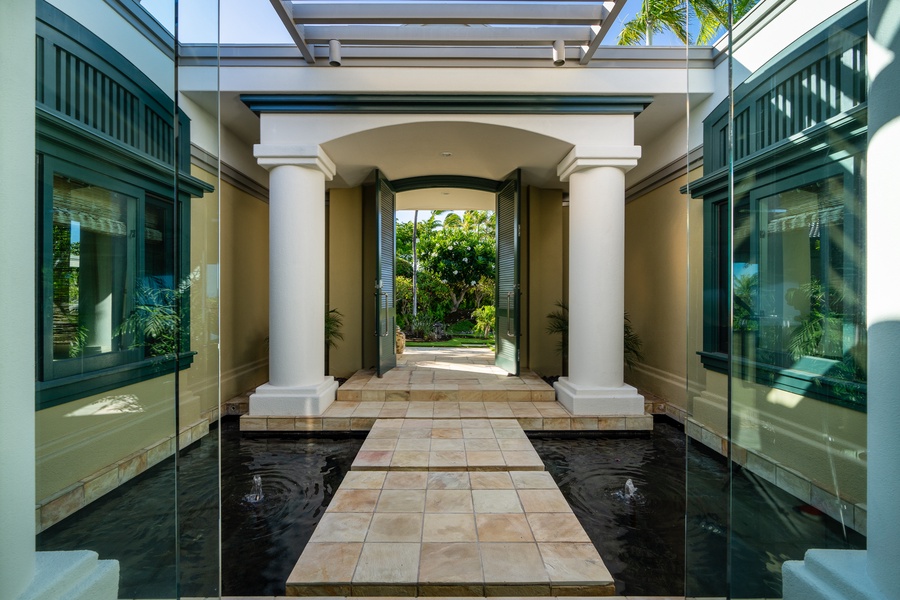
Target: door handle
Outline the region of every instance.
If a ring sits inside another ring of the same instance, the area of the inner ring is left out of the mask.
[[[512,321],[511,300],[512,302],[513,291],[509,291],[506,296],[507,310],[507,329],[506,333],[507,337],[514,337],[515,333],[510,331],[510,324]]]
[[[389,321],[388,312],[388,300],[389,296],[387,292],[382,292],[378,295],[384,298],[384,328],[381,337],[388,337],[388,325]]]

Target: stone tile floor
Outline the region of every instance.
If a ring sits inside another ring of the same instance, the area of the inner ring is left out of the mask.
[[[543,463],[516,419],[449,419],[380,419],[375,423],[352,465],[351,470],[405,470],[436,471],[543,470]]]
[[[607,596],[615,593],[612,577],[551,476],[543,468],[521,427],[516,420],[380,419],[373,426],[355,462],[341,484],[285,584],[287,593],[293,596]],[[447,451],[462,455],[456,471],[443,470],[431,462],[442,451],[433,449],[433,443],[461,443],[464,450]],[[497,450],[465,450],[467,442],[473,449],[495,444]],[[394,470],[395,458],[401,454],[400,470]],[[515,448],[505,455],[500,443]],[[417,456],[427,456],[427,460],[412,460]],[[399,450],[409,444],[412,450]]]

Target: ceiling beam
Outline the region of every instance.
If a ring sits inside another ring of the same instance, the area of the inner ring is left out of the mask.
[[[583,52],[579,62],[583,65],[589,63],[612,26],[618,15],[624,6],[626,0],[612,0],[604,3],[607,7],[607,15]]]
[[[520,45],[524,46],[537,45],[552,45],[554,40],[562,39],[569,45],[587,44],[591,38],[592,32],[590,27],[553,26],[541,27],[436,25],[420,26],[413,25],[405,26],[326,25],[305,27],[306,41],[310,44],[324,44],[331,40],[338,40],[343,44],[384,45],[474,45],[497,46]]]
[[[595,25],[603,21],[608,11],[603,3],[562,1],[554,2],[540,1],[523,3],[495,2],[443,2],[437,3],[417,2],[341,3],[318,1],[294,1],[292,3],[294,23],[307,25],[318,24],[514,24],[557,25]]]
[[[270,0],[273,7],[306,61],[308,64],[315,64],[315,58],[304,37],[302,25],[295,25],[293,17],[293,6],[290,0]]]

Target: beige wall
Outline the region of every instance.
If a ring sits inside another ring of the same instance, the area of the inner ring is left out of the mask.
[[[223,181],[220,190],[220,226],[221,246],[220,281],[221,397],[226,400],[268,381],[268,354],[267,341],[269,324],[268,213],[268,204]]]
[[[330,189],[328,212],[328,298],[327,309],[337,309],[343,316],[343,340],[339,340],[336,348],[329,350],[327,367],[329,375],[347,378],[362,367],[364,322],[363,310],[371,304],[364,304],[363,275],[363,213],[361,188]]]
[[[191,328],[191,350],[196,352],[192,366],[181,373],[180,386],[181,403],[180,414],[181,428],[194,423],[204,414],[218,407],[219,397],[219,385],[218,312],[219,302],[216,277],[218,272],[219,258],[218,241],[219,192],[217,178],[194,165],[192,175],[214,186],[214,191],[190,201],[191,217],[190,270],[193,280],[190,290]]]
[[[523,283],[528,302],[523,308],[523,328],[528,334],[523,339],[523,348],[528,354],[523,353],[523,366],[545,376],[562,375],[562,356],[556,349],[560,336],[552,336],[546,332],[546,315],[556,309],[556,302],[564,300],[564,274],[567,268],[564,262],[564,213],[561,190],[549,190],[530,187],[526,197],[523,228]]]
[[[864,456],[867,445],[866,414],[861,412],[750,382],[736,377],[732,382],[732,403],[731,426],[737,460],[762,477],[775,479],[776,467],[778,472],[776,483],[801,497],[809,493],[809,486],[798,482],[792,474],[851,504],[864,503],[866,496],[866,464]],[[706,389],[691,399],[691,419],[721,437],[726,437],[728,424],[727,397],[728,375],[706,370]]]
[[[40,501],[119,461],[132,454],[175,434],[174,375],[169,375],[42,410],[36,413],[36,499]]]
[[[736,377],[732,381],[731,433],[734,444],[732,454],[740,464],[808,502],[816,503],[810,485],[851,503],[865,502],[866,470],[863,454],[866,448],[866,414],[762,385]],[[729,423],[728,400],[729,376],[703,368],[697,353],[703,348],[703,200],[682,197],[672,203],[690,210],[689,273],[682,272],[683,281],[689,281],[688,295],[681,285],[679,298],[689,298],[689,322],[681,321],[679,328],[689,336],[682,342],[688,350],[683,358],[688,378],[686,404],[681,395],[675,397],[678,405],[685,407],[693,426],[698,424],[702,430],[698,434],[708,446],[721,450],[720,440],[727,437]],[[665,303],[656,301],[652,297],[644,298],[648,310],[665,310]],[[701,175],[698,168],[689,175],[692,181]],[[648,362],[660,354],[647,352]],[[626,307],[629,297],[626,285]],[[647,346],[648,336],[642,333]],[[672,396],[663,395],[671,402]]]
[[[686,183],[686,175],[668,183],[626,204],[625,259],[625,306],[635,331],[643,340],[644,363],[626,372],[626,378],[630,384],[660,396],[682,408],[686,407],[685,377],[687,338],[686,292],[687,276],[686,198],[678,189]]]

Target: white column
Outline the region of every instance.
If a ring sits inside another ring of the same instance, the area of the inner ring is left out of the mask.
[[[644,415],[643,398],[636,389],[624,383],[624,285],[625,171],[635,166],[640,155],[640,147],[597,148],[575,147],[557,168],[562,181],[569,181],[569,347],[568,351],[569,375],[560,379],[555,385],[559,401],[574,415]]]
[[[325,182],[335,175],[335,166],[319,147],[292,147],[257,145],[254,152],[260,164],[270,170],[270,210],[269,369],[270,381],[259,388],[250,396],[250,415],[319,416],[334,401],[337,385],[333,377],[325,376],[324,350],[325,346]]]
[[[118,597],[118,562],[113,560],[100,561],[93,551],[35,552],[35,336],[34,332],[36,291],[34,282],[35,214],[33,202],[35,195],[35,42],[35,2],[0,2],[0,117],[0,209],[0,219],[5,230],[0,237],[0,327],[0,379],[5,397],[0,404],[0,486],[3,502],[0,521],[0,597],[21,600],[113,600]]]
[[[867,182],[867,318],[868,322],[867,551],[809,550],[803,561],[785,562],[783,590],[785,600],[819,600],[843,598],[880,600],[895,599],[900,595],[900,570],[896,564],[900,552],[900,515],[897,510],[900,489],[900,368],[900,300],[897,295],[897,266],[900,262],[900,247],[897,243],[896,229],[900,219],[900,204],[897,199],[896,160],[900,139],[900,107],[896,100],[900,95],[900,3],[896,0],[869,0],[868,51],[869,64]]]
[[[0,512],[0,596],[16,598],[31,580],[35,562],[35,487],[34,342],[35,296],[34,281],[35,211],[33,205],[22,200],[34,198],[34,120],[35,58],[34,54],[35,2],[4,2],[0,7],[0,89],[5,90],[0,96],[0,182],[0,222],[4,223],[4,233],[0,239],[0,314],[4,315],[0,322],[0,375],[6,400],[0,403],[0,479],[3,491],[3,508]]]

